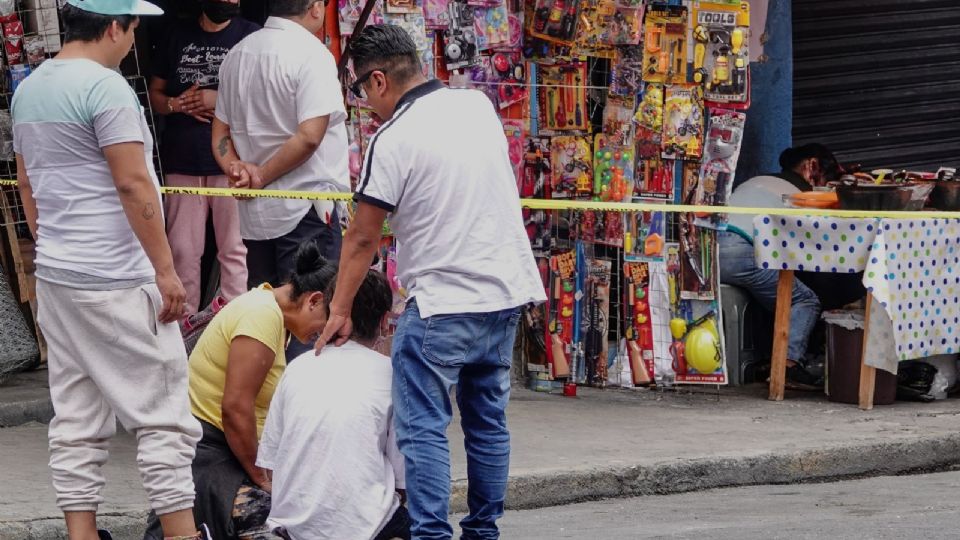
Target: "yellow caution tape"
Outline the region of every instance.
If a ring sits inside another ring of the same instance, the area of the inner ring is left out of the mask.
[[[960,211],[871,211],[803,208],[770,208],[685,205],[647,202],[639,203],[622,203],[578,200],[546,199],[520,199],[522,207],[534,210],[556,210],[632,212],[646,212],[653,211],[679,213],[714,214],[765,214],[781,216],[811,216],[849,218],[876,218],[909,219],[925,218],[936,219],[960,219]],[[309,200],[328,200],[347,201],[352,200],[353,193],[292,191],[282,190],[257,190],[222,188],[203,188],[169,187],[165,186],[160,188],[163,194],[174,195],[263,198],[275,198]],[[0,185],[16,186],[17,180],[0,179]]]

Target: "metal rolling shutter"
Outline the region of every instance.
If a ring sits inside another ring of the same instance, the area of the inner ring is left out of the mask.
[[[911,168],[917,170],[935,170],[939,165],[960,166],[960,2],[955,0],[793,0],[794,56],[794,112],[793,135],[795,143],[822,142],[835,151],[842,162],[858,162],[869,168]]]

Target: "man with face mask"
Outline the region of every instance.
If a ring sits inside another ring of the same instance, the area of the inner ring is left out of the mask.
[[[257,30],[258,26],[239,17],[239,0],[200,0],[201,15],[195,20],[181,21],[172,28],[164,46],[159,48],[155,58],[149,94],[153,111],[166,117],[160,148],[166,186],[228,188],[227,180],[213,156],[210,144],[212,118],[218,92],[220,66],[229,51],[246,36]],[[201,259],[206,243],[206,224],[208,215],[212,214],[220,267],[220,285],[222,296],[228,301],[247,291],[246,250],[240,236],[237,200],[225,197],[200,197],[188,195],[166,196],[167,231],[176,269],[187,293],[185,314],[189,315],[201,309]]]
[[[58,505],[64,513],[70,540],[110,539],[109,533],[96,530],[96,514],[105,481],[101,468],[109,456],[109,439],[115,434],[117,418],[137,438],[141,477],[152,509],[160,516],[164,538],[191,539],[209,538],[197,531],[192,511],[195,495],[191,464],[201,432],[199,422],[191,415],[187,391],[187,361],[176,320],[182,315],[185,293],[174,267],[164,230],[158,183],[152,162],[153,142],[141,105],[133,89],[115,69],[131,49],[140,15],[162,15],[161,9],[142,0],[68,0],[60,12],[65,30],[63,49],[21,83],[11,102],[18,183],[30,231],[37,240],[36,261],[38,320],[48,344],[49,387],[55,415],[49,426],[50,463]]]
[[[782,196],[807,191],[839,177],[840,168],[833,154],[823,145],[814,143],[784,150],[780,157],[781,172],[774,175],[763,175],[752,178],[736,187],[728,202],[730,206],[765,208],[782,208]],[[822,386],[822,378],[806,364],[807,345],[825,300],[832,301],[831,294],[824,298],[812,289],[808,280],[833,280],[846,290],[857,292],[856,275],[798,273],[793,289],[788,354],[787,383],[795,389],[812,390]],[[720,252],[719,264],[721,282],[743,288],[768,311],[773,312],[776,304],[778,271],[758,267],[755,260],[753,241],[753,215],[730,214],[728,230],[719,234]],[[849,303],[858,297],[852,296],[845,303]]]

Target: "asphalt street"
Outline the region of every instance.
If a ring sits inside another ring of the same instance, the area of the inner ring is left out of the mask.
[[[676,495],[611,500],[507,513],[501,522],[502,538],[510,540],[578,539],[583,540],[645,539],[750,540],[856,539],[862,540],[913,539],[958,539],[960,471],[927,475],[887,477],[832,483],[722,489]]]

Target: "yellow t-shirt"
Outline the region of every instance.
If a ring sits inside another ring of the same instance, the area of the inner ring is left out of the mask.
[[[258,438],[262,432],[271,399],[286,365],[284,349],[286,338],[282,313],[269,284],[264,284],[230,301],[212,320],[202,334],[189,359],[189,394],[192,412],[196,417],[223,430],[222,405],[230,344],[237,336],[246,336],[256,339],[271,349],[275,354],[275,360],[256,398],[255,404]]]

